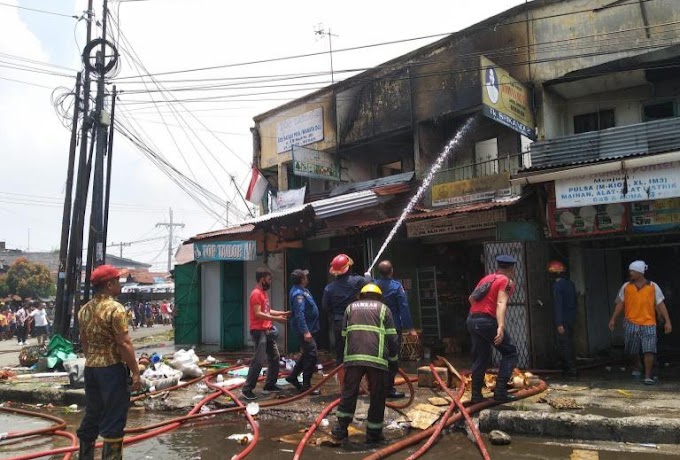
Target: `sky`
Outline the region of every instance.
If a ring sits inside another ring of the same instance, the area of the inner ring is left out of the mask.
[[[112,18],[107,25],[122,54],[114,81],[120,93],[116,107],[116,121],[139,134],[151,148],[184,174],[229,204],[228,224],[233,224],[247,211],[231,180],[244,190],[250,175],[253,117],[321,87],[331,82],[328,35],[319,36],[315,30],[331,31],[335,82],[353,74],[347,70],[369,68],[435,41],[441,36],[352,51],[341,51],[346,48],[455,32],[519,4],[525,0],[488,0],[477,2],[423,0],[417,4],[382,0],[333,2],[303,1],[146,0],[108,1]],[[79,57],[85,44],[85,0],[3,0],[0,9],[0,239],[10,248],[34,251],[58,249],[59,245],[70,134],[69,121],[58,114],[51,99],[73,92],[76,72],[83,67]],[[114,140],[108,253],[119,255],[121,247],[113,243],[133,243],[122,247],[122,256],[154,265],[152,271],[167,269],[167,228],[155,225],[169,220],[169,208],[173,209],[174,221],[185,225],[175,230],[174,246],[195,234],[224,227],[227,222],[227,209],[211,202],[209,211],[197,203],[123,136],[116,132]],[[102,0],[95,0],[94,37],[101,34]],[[240,64],[312,53],[323,53],[316,56],[246,65]],[[138,78],[140,72],[155,75],[156,83]],[[60,16],[5,5],[43,10],[64,15]],[[72,99],[66,98],[61,109],[69,109]],[[186,71],[219,66],[213,70]],[[300,73],[316,75],[300,79]]]

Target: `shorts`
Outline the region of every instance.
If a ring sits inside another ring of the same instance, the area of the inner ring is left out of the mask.
[[[47,326],[35,326],[34,330],[35,334],[36,335],[40,336],[41,335],[47,335]]]
[[[656,325],[645,326],[634,324],[624,319],[624,332],[625,352],[630,355],[635,355],[641,353],[639,352],[657,354],[657,342]]]

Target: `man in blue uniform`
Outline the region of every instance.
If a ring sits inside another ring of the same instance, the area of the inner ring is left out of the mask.
[[[375,283],[382,290],[382,302],[388,306],[393,317],[397,334],[399,349],[401,349],[401,340],[402,332],[408,332],[409,335],[417,336],[416,332],[413,328],[407,297],[402,284],[398,281],[393,279],[393,266],[389,260],[384,260],[378,264],[378,270],[380,277]],[[398,370],[398,362],[390,362],[389,371],[390,377],[387,398],[404,398],[406,394],[397,391],[394,387],[394,379]]]
[[[336,364],[339,365],[343,362],[344,343],[344,339],[342,335],[342,322],[347,306],[358,298],[361,289],[372,280],[369,276],[363,276],[350,274],[350,269],[354,262],[350,257],[345,254],[339,254],[332,261],[328,272],[337,278],[325,287],[322,302],[322,308],[333,318],[333,331],[335,340],[336,360]],[[344,379],[344,368],[338,374],[338,379],[341,386]]]
[[[302,349],[302,353],[295,365],[290,376],[285,380],[303,393],[310,388],[312,375],[316,369],[317,361],[317,346],[315,336],[320,329],[318,308],[311,294],[306,288],[309,282],[309,270],[296,269],[291,274],[292,287],[289,292],[289,308],[293,315],[291,319],[292,325]],[[298,376],[302,373],[303,379],[302,386],[298,381]]]
[[[568,278],[566,266],[561,261],[551,261],[548,265],[548,271],[553,281],[553,297],[555,318],[555,323],[557,334],[557,339],[562,360],[564,374],[567,376],[574,376],[577,374],[575,368],[575,358],[573,342],[574,325],[576,317],[576,291],[574,283]]]

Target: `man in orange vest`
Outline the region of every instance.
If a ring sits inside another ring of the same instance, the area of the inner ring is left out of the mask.
[[[664,302],[665,298],[659,286],[655,283],[646,279],[644,274],[648,268],[644,261],[638,260],[631,263],[629,267],[630,281],[623,284],[618,294],[613,314],[609,323],[610,330],[614,329],[617,317],[624,311],[624,334],[625,352],[632,356],[634,364],[633,377],[641,376],[640,352],[643,354],[644,374],[644,383],[652,386],[655,382],[651,375],[653,365],[656,352],[657,338],[656,332],[657,314],[664,318],[664,332],[669,335],[672,331],[671,322]]]

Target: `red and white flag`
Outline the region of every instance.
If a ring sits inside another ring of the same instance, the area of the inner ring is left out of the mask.
[[[257,167],[253,166],[252,169],[252,174],[245,198],[250,202],[259,205],[265,193],[267,188],[268,182],[264,176],[260,173]]]

